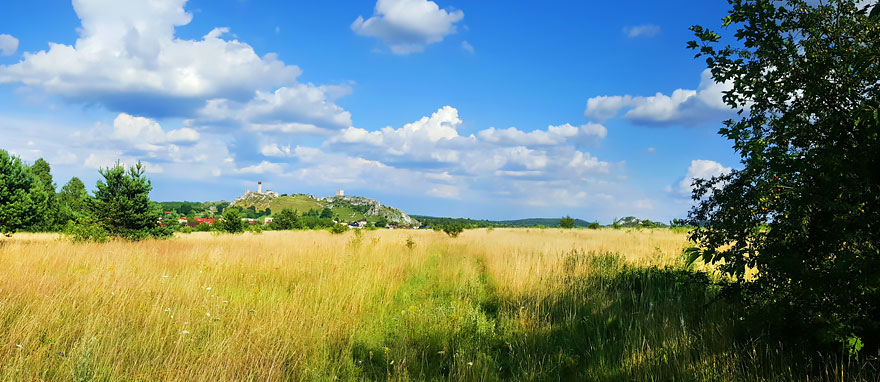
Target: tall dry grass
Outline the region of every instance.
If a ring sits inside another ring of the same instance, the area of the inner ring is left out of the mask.
[[[662,267],[681,269],[680,253],[687,235],[666,230],[610,230],[496,229],[467,231],[455,239],[434,231],[381,230],[335,235],[323,231],[279,232],[237,235],[193,234],[157,241],[72,244],[55,235],[21,234],[1,241],[0,256],[0,380],[170,380],[361,380],[365,379],[546,380],[672,380],[802,380],[809,372],[789,363],[783,351],[774,346],[743,348],[732,340],[735,318],[723,306],[709,305],[711,294],[702,286],[682,285]],[[828,380],[841,379],[829,372]]]

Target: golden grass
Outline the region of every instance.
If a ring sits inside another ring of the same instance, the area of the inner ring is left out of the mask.
[[[686,234],[663,230],[618,230],[497,229],[466,231],[456,239],[434,231],[385,230],[333,235],[325,231],[267,232],[262,234],[224,235],[196,233],[163,240],[76,245],[50,234],[17,234],[0,244],[0,380],[155,380],[178,381],[215,380],[254,380],[371,379],[380,377],[366,373],[364,363],[380,357],[374,350],[358,359],[359,346],[382,348],[386,342],[407,343],[411,349],[385,349],[386,378],[419,380],[428,377],[404,373],[429,367],[430,355],[391,332],[402,314],[424,312],[417,326],[442,328],[451,316],[453,333],[463,333],[458,320],[468,306],[495,299],[520,304],[517,299],[537,297],[531,312],[500,312],[495,318],[482,314],[476,342],[503,335],[501,325],[509,325],[511,333],[539,333],[550,325],[542,306],[566,289],[561,282],[573,253],[618,253],[622,261],[636,267],[681,266],[680,251],[686,244]],[[623,364],[634,367],[671,348],[692,346],[693,337],[670,338],[666,347],[628,352]],[[453,379],[492,379],[488,365],[481,374],[467,374],[463,363],[453,360],[445,375]],[[531,354],[517,361],[521,370],[546,366],[545,360],[530,366]],[[413,331],[407,341],[424,341]],[[400,354],[397,369],[391,366],[395,354]],[[412,249],[404,244],[410,236],[415,243]],[[490,348],[479,356],[498,353]]]

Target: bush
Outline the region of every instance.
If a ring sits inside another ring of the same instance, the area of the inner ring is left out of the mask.
[[[344,224],[334,224],[334,225],[330,227],[330,232],[334,234],[340,234],[346,232],[349,228]]]
[[[182,226],[184,227],[180,228],[179,232],[186,234],[189,234],[193,232],[194,231],[193,228],[187,225],[188,226]]]
[[[241,219],[241,213],[237,209],[233,208],[229,208],[224,211],[223,218],[219,223],[219,227],[218,228],[222,231],[229,233],[239,233],[243,232],[245,228],[244,223]]]
[[[76,223],[72,221],[69,221],[64,230],[64,235],[71,241],[76,243],[87,242],[95,242],[102,243],[108,241],[109,235],[107,231],[99,224],[92,222],[84,222]]]
[[[600,224],[597,222],[593,222],[589,224],[588,228],[591,229],[598,229],[600,228]]]

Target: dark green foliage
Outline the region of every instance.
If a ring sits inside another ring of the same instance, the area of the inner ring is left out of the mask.
[[[71,221],[87,220],[90,213],[89,209],[90,197],[87,192],[84,184],[79,178],[73,177],[68,183],[63,186],[57,196],[59,222],[66,224]]]
[[[108,233],[98,222],[81,219],[78,223],[71,220],[66,225],[63,232],[68,237],[70,241],[77,243],[84,242],[106,242],[109,237]]]
[[[597,222],[593,222],[589,224],[588,228],[591,229],[598,229],[600,228],[600,224]]]
[[[319,217],[324,218],[332,218],[333,216],[332,210],[328,207],[325,207],[321,212]]]
[[[375,227],[384,228],[388,225],[388,221],[387,220],[384,216],[380,216],[374,223]]]
[[[230,233],[239,233],[243,232],[245,228],[246,222],[242,220],[242,216],[240,212],[237,208],[226,208],[223,214],[223,219],[219,223],[219,229],[225,232]]]
[[[18,157],[12,156],[4,150],[0,150],[0,234],[8,235],[22,228],[28,227],[41,221],[47,208],[48,198],[44,185]]]
[[[296,211],[289,208],[285,208],[275,216],[272,224],[274,229],[286,230],[295,229],[299,229],[303,228],[303,226]]]
[[[574,228],[575,224],[575,219],[574,219],[569,216],[566,216],[561,218],[559,223],[559,227],[567,229]]]
[[[349,228],[344,224],[333,224],[330,228],[330,232],[334,234],[340,234],[346,232]]]
[[[120,164],[99,171],[105,181],[98,181],[94,199],[91,205],[91,213],[97,223],[111,236],[123,238],[129,240],[140,240],[152,237],[162,238],[171,236],[170,231],[158,225],[158,219],[162,213],[158,205],[150,201],[149,193],[152,188],[150,181],[145,175],[145,168],[141,162],[127,169]]]
[[[465,226],[461,224],[457,223],[449,223],[451,224],[446,224],[439,227],[441,230],[451,237],[455,238],[465,230]]]
[[[42,158],[38,158],[30,168],[30,169],[36,180],[38,180],[46,196],[46,208],[41,218],[30,227],[27,227],[31,230],[40,232],[57,231],[62,223],[56,194],[56,185],[51,174],[51,165]]]
[[[734,149],[742,156],[742,169],[716,178],[696,181],[693,197],[700,204],[691,211],[690,222],[697,227],[690,236],[699,246],[689,254],[717,264],[730,278],[726,291],[748,303],[750,316],[769,333],[829,345],[837,344],[836,350],[861,342],[871,353],[880,347],[880,169],[880,118],[878,114],[880,70],[880,22],[850,0],[831,0],[814,7],[802,0],[785,2],[728,0],[732,8],[723,25],[737,27],[733,46],[720,44],[721,35],[699,26],[691,27],[699,41],[688,42],[705,59],[716,81],[734,84],[723,100],[741,115],[725,122],[719,133],[732,141]],[[744,275],[751,268],[757,268],[757,279],[748,282]]]

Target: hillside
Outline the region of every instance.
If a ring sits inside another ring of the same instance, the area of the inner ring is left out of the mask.
[[[392,224],[415,225],[419,224],[418,220],[414,219],[399,209],[383,205],[373,199],[356,196],[332,196],[324,198],[318,198],[312,195],[302,194],[275,196],[267,194],[249,193],[235,199],[230,205],[244,209],[252,207],[259,212],[268,209],[274,214],[288,207],[303,215],[310,210],[322,210],[329,207],[334,215],[341,221],[349,222],[363,220],[374,222],[382,218]]]

